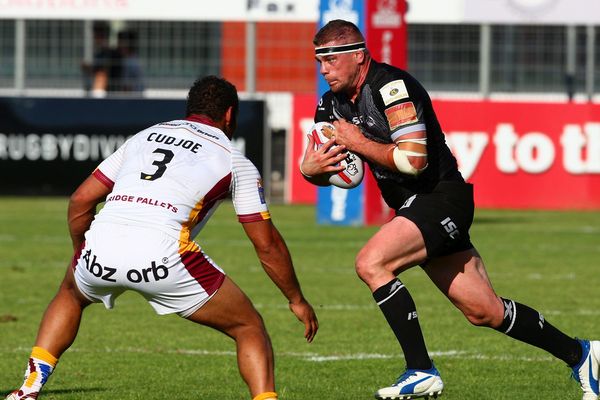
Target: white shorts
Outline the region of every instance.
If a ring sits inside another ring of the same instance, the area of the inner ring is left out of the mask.
[[[104,303],[107,309],[113,308],[116,298],[126,290],[133,290],[143,295],[158,314],[176,313],[184,318],[191,315],[209,300],[221,286],[225,277],[224,271],[205,255],[195,243],[191,243],[186,249],[179,249],[180,242],[162,232],[146,228],[106,224],[95,224],[91,230],[86,233],[86,240],[80,253],[75,256],[73,262],[75,281],[80,292],[91,301]]]

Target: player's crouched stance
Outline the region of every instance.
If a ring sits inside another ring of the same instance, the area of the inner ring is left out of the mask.
[[[231,193],[237,215],[265,271],[288,300],[290,309],[305,326],[304,336],[310,343],[317,332],[318,324],[313,308],[304,298],[285,242],[271,221],[264,197],[259,173],[254,165],[231,145],[239,103],[235,87],[221,78],[209,76],[195,82],[188,95],[186,119],[160,123],[136,134],[104,161],[71,196],[68,213],[69,228],[75,255],[57,294],[49,305],[42,320],[21,387],[7,396],[7,400],[36,399],[56,366],[59,358],[75,340],[83,311],[89,304],[103,302],[106,308],[112,308],[116,298],[126,290],[133,290],[143,295],[158,314],[175,313],[188,320],[219,330],[236,341],[239,370],[254,400],[275,400],[274,356],[269,336],[261,317],[245,294],[201,249],[193,239],[221,201]],[[103,201],[105,205],[96,216],[96,206]]]

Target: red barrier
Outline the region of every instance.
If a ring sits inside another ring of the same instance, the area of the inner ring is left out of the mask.
[[[534,103],[435,100],[434,106],[450,147],[457,158],[463,176],[475,186],[475,199],[477,207],[496,208],[545,209],[600,209],[600,104]],[[316,203],[315,189],[304,182],[298,171],[298,163],[301,158],[304,147],[302,124],[312,124],[315,96],[295,96],[294,119],[294,131],[289,146],[288,202],[293,203]]]
[[[287,149],[286,158],[286,187],[285,191],[286,195],[286,203],[297,204],[316,204],[317,191],[315,186],[309,183],[304,179],[299,171],[299,167],[307,144],[307,135],[313,123],[317,99],[317,94],[296,94],[293,98],[293,125],[291,135],[288,135],[286,145]]]
[[[441,101],[434,101],[434,106],[451,148],[458,161],[463,176],[474,185],[476,206],[498,208],[575,209],[600,209],[600,104],[487,102],[483,101]]]

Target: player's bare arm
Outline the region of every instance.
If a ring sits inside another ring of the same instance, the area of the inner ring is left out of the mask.
[[[250,222],[242,224],[247,235],[253,244],[258,257],[266,273],[288,300],[290,309],[305,326],[304,336],[308,342],[312,341],[318,330],[318,321],[315,313],[312,307],[304,297],[301,288],[294,270],[291,257],[286,244],[279,232],[273,224],[271,220],[265,220],[261,221]]]
[[[427,164],[426,132],[422,130],[403,135],[398,138],[394,144],[386,144],[373,141],[364,136],[360,131],[359,127],[343,119],[332,122],[336,129],[336,134],[335,139],[336,143],[344,146],[348,150],[359,154],[363,157],[388,169],[412,175],[417,175],[424,170]]]
[[[331,184],[328,179],[330,174],[342,171],[344,167],[338,164],[347,156],[344,154],[345,146],[333,146],[336,144],[334,140],[330,140],[324,143],[318,150],[314,139],[311,135],[307,135],[308,139],[308,143],[300,169],[305,179],[313,184],[321,186],[327,186]]]
[[[80,247],[84,240],[84,234],[89,228],[96,213],[96,206],[103,201],[110,192],[109,188],[91,174],[75,191],[70,198],[68,209],[68,220],[69,230],[74,250],[77,251]]]

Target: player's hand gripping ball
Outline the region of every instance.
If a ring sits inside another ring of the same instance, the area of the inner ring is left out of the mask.
[[[329,182],[333,185],[341,188],[348,189],[356,187],[361,183],[364,176],[364,167],[362,159],[350,151],[346,151],[345,153],[347,157],[339,163],[346,168],[338,173],[332,174],[329,178]],[[312,135],[318,149],[333,136],[335,132],[335,128],[331,123],[325,122],[316,122],[310,130],[310,135]]]

